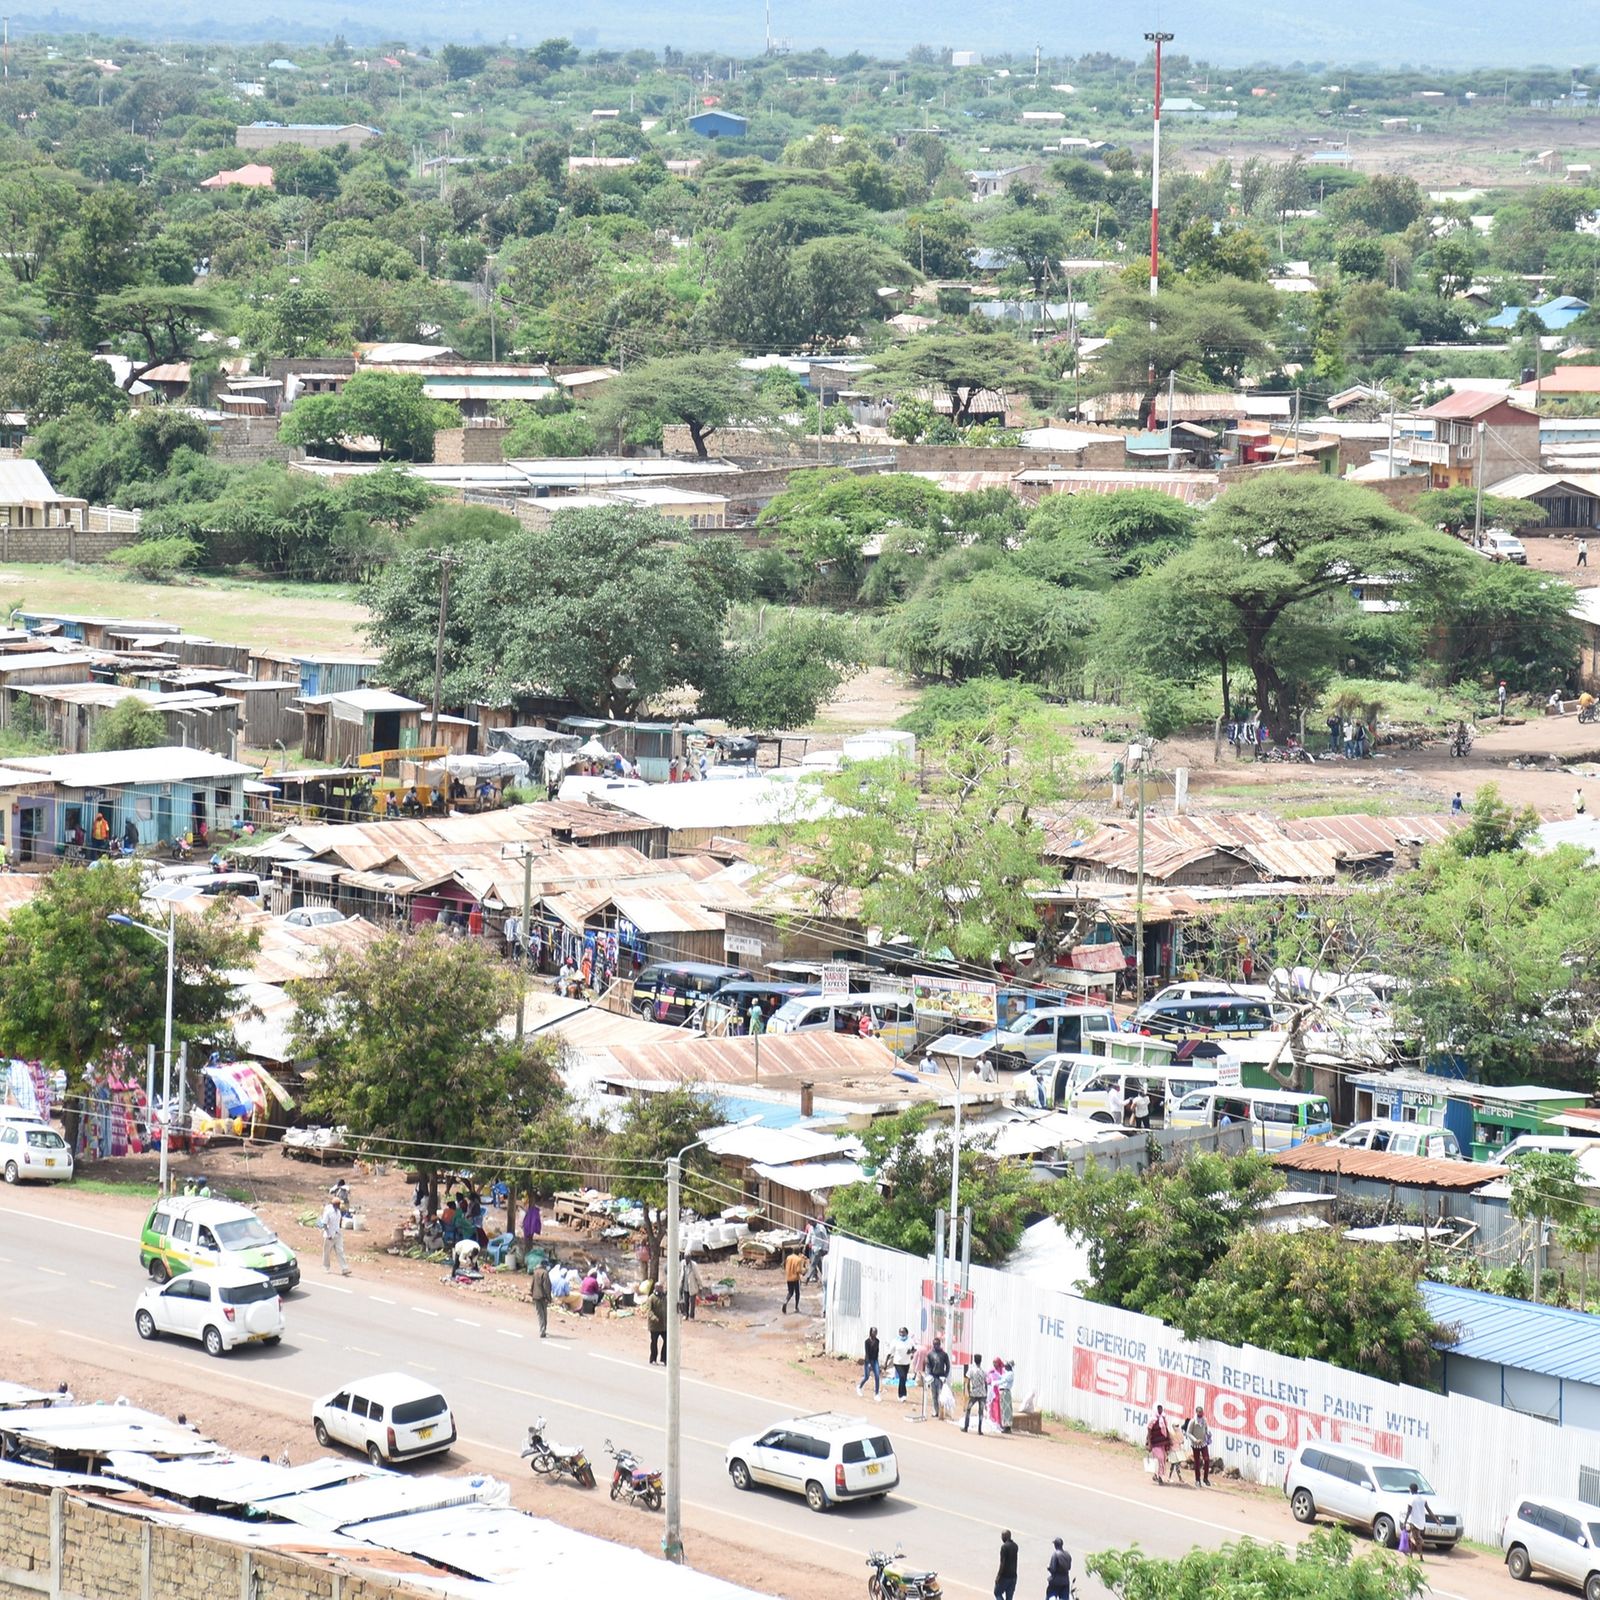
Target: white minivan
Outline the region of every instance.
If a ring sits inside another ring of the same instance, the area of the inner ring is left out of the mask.
[[[434,1386],[403,1372],[387,1372],[356,1381],[314,1402],[312,1410],[313,1427],[319,1446],[342,1443],[364,1452],[374,1465],[381,1466],[445,1451],[456,1441],[456,1428],[448,1403]]]
[[[1501,1538],[1508,1572],[1514,1580],[1526,1580],[1535,1573],[1548,1575],[1582,1590],[1586,1600],[1600,1600],[1600,1508],[1581,1501],[1540,1496],[1521,1500],[1508,1517]]]
[[[1425,1544],[1451,1548],[1461,1539],[1464,1529],[1460,1512],[1440,1498],[1424,1474],[1401,1461],[1347,1444],[1320,1443],[1302,1445],[1290,1456],[1283,1487],[1295,1519],[1304,1524],[1314,1523],[1320,1515],[1368,1530],[1379,1544],[1395,1548],[1413,1484],[1426,1499],[1428,1512],[1422,1539]]]
[[[1391,1155],[1456,1161],[1465,1160],[1455,1133],[1447,1129],[1423,1123],[1376,1119],[1354,1125],[1329,1141],[1330,1147],[1363,1149]]]

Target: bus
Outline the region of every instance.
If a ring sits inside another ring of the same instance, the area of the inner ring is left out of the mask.
[[[1291,1007],[1265,999],[1236,996],[1197,997],[1149,1002],[1135,1010],[1133,1021],[1135,1029],[1160,1038],[1179,1040],[1197,1037],[1245,1038],[1286,1026],[1292,1018]]]
[[[1220,1086],[1191,1092],[1176,1104],[1169,1119],[1169,1127],[1218,1127],[1247,1125],[1252,1147],[1264,1151],[1275,1151],[1329,1140],[1333,1131],[1330,1107],[1324,1096],[1279,1089],[1256,1089]]]

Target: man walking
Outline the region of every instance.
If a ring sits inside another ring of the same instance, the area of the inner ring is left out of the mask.
[[[542,1260],[530,1272],[529,1295],[537,1316],[539,1327],[539,1337],[543,1340],[547,1335],[549,1304],[553,1294],[549,1270]]]
[[[1185,1430],[1191,1449],[1196,1486],[1209,1486],[1211,1432],[1206,1421],[1203,1408],[1197,1407],[1194,1415],[1187,1424]]]
[[[331,1271],[333,1255],[337,1254],[342,1275],[351,1275],[346,1259],[342,1238],[343,1224],[343,1213],[334,1198],[330,1194],[319,1217],[317,1226],[323,1237],[323,1262],[325,1272]]]
[[[1506,681],[1502,679],[1498,682],[1496,694],[1498,715],[1504,719],[1508,691]]]
[[[936,1420],[940,1416],[943,1389],[951,1371],[950,1357],[943,1346],[941,1336],[935,1335],[924,1365],[924,1372],[929,1380],[933,1415]]]
[[[648,1300],[647,1319],[650,1338],[650,1349],[649,1364],[666,1363],[666,1321],[667,1311],[665,1290],[659,1282],[652,1286]]]
[[[909,1336],[907,1327],[901,1326],[890,1350],[889,1362],[893,1370],[897,1384],[898,1403],[904,1404],[907,1394],[907,1383],[915,1348]]]
[[[1009,1529],[1002,1531],[1001,1537],[999,1563],[993,1589],[994,1600],[1014,1600],[1018,1577],[1018,1547]]]
[[[988,1400],[988,1382],[981,1355],[974,1354],[965,1372],[965,1390],[966,1400],[962,1426],[962,1431],[968,1431],[974,1407],[977,1413],[979,1436],[983,1433],[982,1424]]]
[[[786,1294],[782,1309],[783,1313],[787,1314],[792,1299],[795,1312],[800,1313],[800,1290],[807,1267],[806,1256],[797,1250],[791,1252],[785,1261]]]
[[[1071,1555],[1065,1551],[1062,1538],[1056,1537],[1053,1542],[1053,1549],[1047,1568],[1046,1600],[1071,1600]]]
[[[1402,1523],[1400,1550],[1402,1554],[1416,1554],[1420,1559],[1429,1511],[1428,1502],[1414,1479],[1409,1485],[1409,1491]]]
[[[1576,567],[1586,568],[1588,564],[1588,544],[1586,539],[1581,538],[1577,541],[1576,552]]]

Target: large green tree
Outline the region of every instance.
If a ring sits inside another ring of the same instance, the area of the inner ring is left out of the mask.
[[[1273,472],[1234,486],[1208,510],[1196,541],[1144,581],[1158,599],[1176,592],[1184,595],[1222,633],[1237,634],[1255,690],[1255,702],[1274,731],[1289,727],[1301,688],[1285,669],[1297,646],[1292,625],[1295,607],[1330,603],[1363,574],[1380,573],[1400,581],[1403,594],[1460,581],[1473,558],[1452,541],[1414,522],[1368,489],[1311,473]]]
[[[378,1159],[393,1158],[415,1166],[433,1183],[438,1171],[466,1166],[494,1171],[516,1166],[513,1153],[524,1130],[562,1098],[552,1052],[545,1043],[512,1039],[503,1025],[518,1003],[518,985],[496,952],[479,940],[454,940],[434,927],[388,934],[363,951],[329,950],[320,973],[289,986],[298,1007],[291,1032],[296,1057],[317,1063],[306,1101],[311,1114],[347,1125],[355,1142]]]
[[[869,380],[873,387],[898,394],[909,389],[925,388],[944,395],[949,404],[951,425],[960,428],[970,424],[974,405],[984,393],[1032,392],[1044,383],[1037,358],[1027,342],[1008,333],[989,334],[933,334],[920,337],[884,352]]]
[[[629,441],[659,441],[664,425],[681,424],[688,428],[696,456],[708,457],[707,441],[715,431],[731,422],[755,417],[757,407],[753,382],[730,355],[711,353],[662,357],[642,363],[608,382],[596,406],[598,420]]]
[[[619,507],[556,512],[549,526],[451,552],[444,697],[453,704],[512,696],[534,686],[573,700],[595,715],[624,717],[670,689],[709,684],[724,664],[723,622],[736,572],[721,541],[684,543],[681,525],[650,511]],[[427,693],[432,685],[442,562],[427,551],[405,555],[385,568],[371,591],[372,637],[383,654],[385,679],[404,692]]]
[[[850,629],[834,618],[798,618],[791,616],[772,621],[758,638],[732,645],[717,676],[708,685],[701,704],[702,714],[723,719],[734,726],[768,731],[803,728],[813,721],[820,706],[861,669],[860,650]]]
[[[116,385],[109,365],[68,344],[14,344],[0,353],[0,409],[24,412],[32,429],[75,410],[100,422],[108,422],[128,407],[127,397]]]
[[[437,429],[460,424],[456,408],[427,398],[421,376],[365,371],[353,375],[338,394],[305,396],[293,405],[280,424],[279,436],[285,442],[324,450],[346,438],[375,437],[386,456],[407,461],[431,461]]]

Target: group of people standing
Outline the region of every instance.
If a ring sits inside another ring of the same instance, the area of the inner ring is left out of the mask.
[[[1072,1559],[1061,1537],[1055,1537],[1046,1570],[1046,1600],[1070,1600],[1072,1593]],[[1019,1571],[1019,1547],[1008,1528],[1001,1533],[999,1562],[993,1590],[995,1600],[1015,1600]]]
[[[937,1418],[944,1409],[953,1364],[941,1336],[935,1335],[927,1346],[919,1348],[906,1327],[901,1326],[889,1350],[887,1361],[896,1385],[898,1403],[904,1404],[913,1372],[929,1386],[931,1414]],[[968,1431],[975,1413],[981,1436],[986,1413],[995,1430],[1009,1434],[1013,1424],[1014,1364],[997,1356],[987,1368],[981,1355],[974,1354],[964,1370],[964,1386],[966,1401],[961,1430]],[[862,1395],[869,1381],[873,1384],[874,1399],[881,1401],[882,1349],[877,1327],[870,1327],[863,1345],[862,1374],[856,1392]],[[954,1419],[953,1393],[950,1400],[950,1416]]]
[[[1337,712],[1327,718],[1328,738],[1328,753],[1333,754],[1342,754],[1348,759],[1365,759],[1371,755],[1371,738],[1366,724],[1362,718],[1341,717]]]
[[[1157,1405],[1146,1431],[1145,1445],[1152,1463],[1153,1482],[1159,1487],[1163,1481],[1181,1481],[1182,1452],[1186,1446],[1191,1454],[1195,1485],[1209,1488],[1211,1473],[1210,1446],[1213,1438],[1202,1407],[1197,1407],[1194,1416],[1186,1421],[1179,1419],[1175,1422],[1166,1416],[1163,1406]]]

